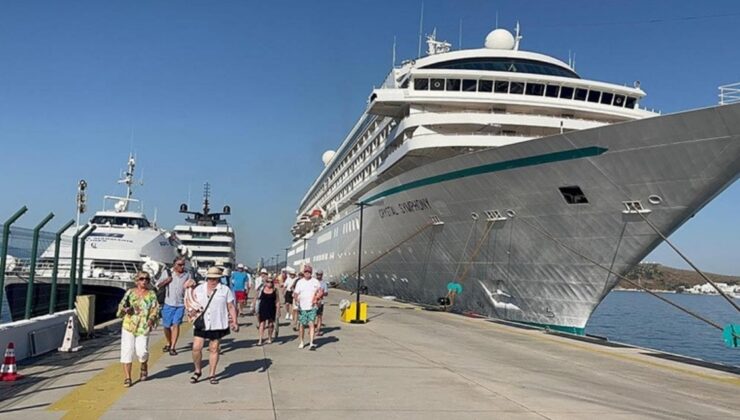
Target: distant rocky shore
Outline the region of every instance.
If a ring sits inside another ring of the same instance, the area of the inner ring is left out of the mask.
[[[649,290],[660,290],[681,292],[691,288],[696,285],[707,283],[699,274],[692,270],[686,270],[669,267],[654,263],[640,263],[624,276]],[[735,285],[740,284],[740,276],[731,276],[704,272],[713,281],[719,283],[726,283],[730,285]],[[618,289],[634,289],[636,287],[621,279],[617,286]]]

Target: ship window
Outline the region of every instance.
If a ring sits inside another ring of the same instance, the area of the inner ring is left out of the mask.
[[[572,99],[573,97],[574,92],[574,88],[565,86],[562,86],[560,92],[560,98],[567,99]]]
[[[446,82],[446,90],[449,91],[460,91],[461,83],[459,79],[447,79]]]
[[[559,189],[563,197],[568,204],[587,204],[588,201],[585,195],[579,186],[567,186],[565,187],[560,187]]]
[[[534,74],[539,74],[572,78],[580,78],[577,74],[570,69],[562,67],[549,63],[533,60],[503,57],[477,57],[473,58],[465,58],[435,63],[421,68],[447,69],[464,70],[485,71],[514,72]]]
[[[604,92],[603,91],[600,103],[610,105],[612,101],[614,95],[612,93]]]
[[[626,98],[625,107],[632,109],[634,109],[636,104],[636,98],[632,97],[628,97]]]
[[[443,79],[431,79],[431,90],[439,91],[444,90],[445,80]]]
[[[513,94],[523,94],[524,90],[524,83],[520,82],[511,82],[510,89],[510,93]]]
[[[585,89],[580,88],[576,88],[574,98],[575,100],[584,101],[586,100],[588,91]]]
[[[557,98],[559,93],[560,87],[561,86],[555,85],[548,85],[546,88],[545,92],[545,96],[550,97]]]
[[[429,79],[414,79],[414,89],[417,90],[429,90]]]
[[[495,88],[494,88],[496,93],[508,93],[509,87],[509,82],[507,81],[496,81],[495,84]]]
[[[588,96],[588,102],[598,103],[599,101],[601,92],[600,91],[590,90]]]
[[[542,96],[544,91],[544,86],[543,84],[533,83],[527,83],[526,88],[526,93],[527,95],[538,96]]]
[[[493,81],[489,80],[480,80],[478,84],[478,91],[481,92],[492,92],[493,88]]]
[[[477,81],[475,80],[466,79],[462,81],[462,90],[468,92],[475,92],[477,89]]]
[[[622,107],[624,103],[625,96],[623,95],[615,95],[614,101],[613,104],[615,106]]]

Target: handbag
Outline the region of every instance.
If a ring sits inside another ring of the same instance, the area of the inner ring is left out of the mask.
[[[208,309],[209,306],[213,298],[217,292],[218,291],[218,287],[216,287],[208,301],[206,306],[203,310],[193,322],[194,328],[200,330],[204,330],[206,329],[205,322],[203,318],[204,315]]]

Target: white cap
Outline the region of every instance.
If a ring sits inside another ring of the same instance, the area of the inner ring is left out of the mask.
[[[263,268],[260,270],[260,274],[268,274],[268,273],[267,269]]]
[[[291,274],[296,274],[296,270],[292,267],[288,267],[287,270],[288,273]]]
[[[240,263],[238,265],[237,263],[237,268],[240,269],[245,268],[244,264]]]

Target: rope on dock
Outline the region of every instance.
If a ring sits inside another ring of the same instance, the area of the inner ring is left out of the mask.
[[[555,243],[578,256],[588,261],[598,267],[603,269],[613,275],[639,289],[655,297],[695,318],[721,331],[724,329],[717,323],[697,314],[692,311],[673,302],[644,287],[622,275],[601,264],[594,260],[568,245],[562,242],[554,237],[546,231],[523,218],[518,219]]]
[[[410,240],[417,236],[428,228],[434,225],[433,221],[424,225],[411,235],[386,251],[381,254],[369,262],[361,266],[362,271],[367,267],[376,262],[391,252]],[[354,276],[358,273],[356,269],[352,274],[347,277],[350,277]]]

